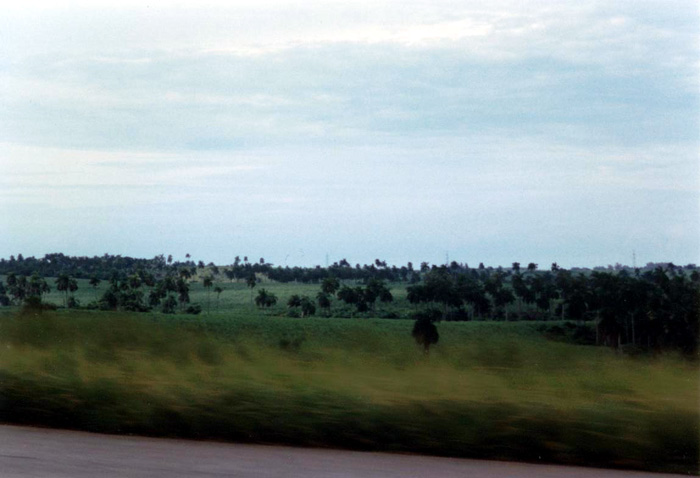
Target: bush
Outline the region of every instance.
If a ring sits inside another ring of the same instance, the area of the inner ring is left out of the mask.
[[[185,311],[188,314],[197,315],[201,313],[202,312],[202,308],[200,304],[190,304]]]

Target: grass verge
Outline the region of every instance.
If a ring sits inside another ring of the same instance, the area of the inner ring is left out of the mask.
[[[0,421],[103,432],[424,453],[451,456],[539,461],[697,474],[699,466],[698,365],[677,357],[633,358],[618,356],[609,350],[547,341],[533,328],[508,324],[466,323],[440,323],[441,342],[426,356],[411,342],[409,321],[251,318],[228,323],[224,318],[195,321],[137,315],[80,312],[0,315]]]

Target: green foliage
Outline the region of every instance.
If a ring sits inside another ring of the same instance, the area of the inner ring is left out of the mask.
[[[433,349],[429,360],[411,343],[411,320],[332,320],[310,317],[300,322],[272,316],[263,321],[253,315],[189,317],[103,312],[65,311],[17,315],[0,313],[0,379],[3,385],[0,421],[66,427],[95,431],[302,445],[315,445],[486,458],[512,459],[696,473],[698,460],[698,364],[670,356],[629,358],[602,348],[578,346],[543,339],[536,323],[441,322],[439,347]],[[569,329],[565,322],[550,325]]]
[[[255,299],[255,304],[260,308],[268,308],[274,306],[277,302],[277,298],[275,294],[268,292],[265,288],[258,290],[258,294]]]
[[[315,314],[316,310],[314,302],[309,296],[295,294],[291,296],[287,302],[287,306],[289,309],[287,315],[290,317],[307,317]]]
[[[185,309],[185,313],[188,314],[193,315],[197,315],[201,313],[202,312],[202,308],[200,304],[191,304]]]
[[[317,283],[282,283],[271,280],[269,264],[244,262],[221,268],[217,277],[213,264],[193,269],[191,264],[155,260],[151,265],[108,257],[102,260],[103,264],[124,263],[125,267],[109,271],[92,269],[93,279],[78,279],[66,272],[55,279],[57,287],[52,291],[48,281],[39,274],[9,273],[0,287],[0,305],[20,306],[28,297],[38,296],[43,303],[98,308],[102,310],[184,312],[192,304],[204,304],[210,314],[249,314],[255,306],[253,285],[264,284],[265,291],[279,298],[277,303],[262,306],[268,316],[309,315],[318,307],[326,317],[371,317],[408,318],[413,311],[428,308],[439,308],[447,321],[486,320],[574,320],[595,324],[596,344],[618,347],[625,352],[655,353],[660,350],[681,350],[685,355],[698,357],[700,275],[693,266],[679,268],[671,264],[639,271],[569,271],[556,266],[548,270],[514,267],[508,270],[486,267],[474,269],[453,262],[449,267],[421,264],[420,272],[411,266],[402,269],[386,267],[383,261],[358,269],[342,261],[326,269],[293,271]],[[83,263],[82,259],[51,255],[51,264],[28,260],[12,262],[20,272],[29,264],[48,266],[58,261],[67,272],[72,264]],[[564,332],[558,336],[576,342],[587,341],[591,337],[576,337]],[[399,277],[416,283],[386,283],[385,276]],[[284,307],[295,295],[298,299],[297,312]],[[302,312],[300,300],[302,296],[315,298]],[[170,294],[177,299],[176,305],[163,303]],[[216,307],[211,307],[211,289],[216,293]],[[230,275],[232,283],[213,283]],[[359,276],[350,275],[350,271],[363,271]],[[109,275],[109,281],[98,278]]]
[[[434,322],[439,321],[442,315],[440,311],[435,309],[427,309],[429,310],[414,313],[413,318],[415,321],[411,334],[417,344],[422,346],[426,354],[429,352],[430,346],[439,342],[439,334]]]
[[[161,311],[165,314],[174,314],[177,306],[177,302],[176,298],[172,295],[168,295],[164,301],[163,300]]]

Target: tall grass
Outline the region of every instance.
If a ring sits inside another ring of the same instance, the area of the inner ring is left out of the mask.
[[[619,356],[606,349],[548,342],[527,324],[440,323],[440,343],[426,355],[412,342],[410,321],[249,318],[182,318],[73,311],[65,313],[0,315],[0,420],[108,432],[429,453],[453,456],[527,460],[698,473],[698,366],[679,357],[633,358]]]

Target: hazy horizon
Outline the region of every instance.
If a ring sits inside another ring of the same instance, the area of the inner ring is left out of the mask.
[[[137,3],[34,2],[0,9],[0,257],[37,256],[55,252],[79,256],[110,254],[150,258],[162,253],[224,265],[243,255],[281,265],[324,265],[345,258],[352,264],[384,260],[391,264],[452,261],[497,266],[533,262],[546,269],[553,261],[567,268],[625,264],[655,262],[700,263],[700,106],[699,81],[700,15],[695,1],[555,2],[475,1],[399,2],[263,2],[189,2],[168,8],[165,2]]]

